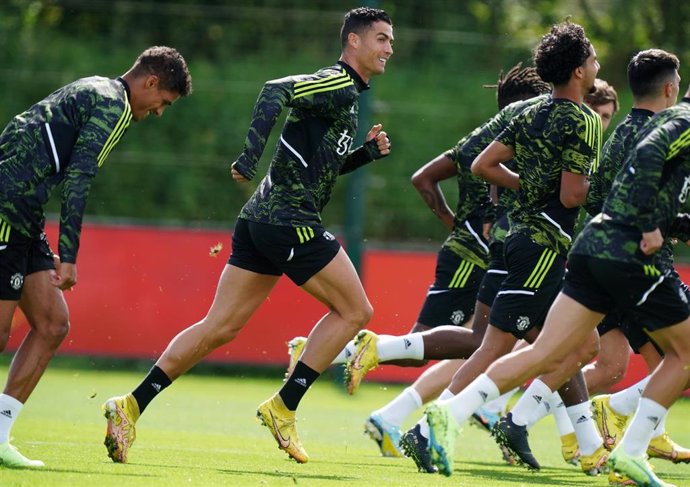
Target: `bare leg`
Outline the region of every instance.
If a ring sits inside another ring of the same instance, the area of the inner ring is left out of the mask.
[[[325,267],[305,283],[302,288],[331,309],[314,327],[309,336],[300,360],[315,371],[322,372],[328,368],[332,361],[345,346],[371,318],[373,311],[354,267],[344,250],[340,249],[335,258]]]
[[[449,384],[454,375],[458,370],[460,366],[464,363],[464,359],[457,359],[453,360],[444,360],[437,363],[426,369],[412,385],[422,399],[422,402],[425,403],[437,398],[440,394]]]
[[[592,332],[601,320],[603,315],[588,309],[566,295],[560,293],[549,310],[544,327],[534,343],[526,348],[508,355],[498,360],[487,370],[487,374],[496,385],[502,393],[524,383],[528,379],[540,374],[545,374],[556,371],[560,368],[562,359],[569,356],[571,351],[586,343],[592,337]]]
[[[621,380],[626,373],[629,363],[630,351],[627,339],[620,329],[613,329],[606,333],[600,337],[600,352],[595,363],[586,365],[583,370],[588,390],[590,395],[606,392],[609,388]]]
[[[51,270],[33,273],[26,276],[19,306],[26,316],[31,328],[16,352],[11,364],[4,392],[21,402],[25,403],[36,386],[53,356],[67,334],[69,327],[67,306],[61,290],[51,284],[49,278],[50,273],[55,272]],[[14,309],[11,305],[6,308]]]
[[[659,353],[655,346],[650,342],[648,342],[640,347],[639,352],[645,361],[647,365],[649,374],[652,374],[662,361],[663,357]]]
[[[170,343],[156,364],[173,381],[192,367],[212,351],[235,338],[254,312],[263,302],[278,281],[279,277],[254,273],[235,266],[226,265],[219,280],[214,300],[208,313],[202,320],[180,332]]]
[[[0,300],[0,352],[4,350],[8,342],[13,316],[18,305],[18,301]]]
[[[649,333],[662,349],[665,355],[661,363],[653,373],[650,381],[642,396],[653,400],[667,409],[674,403],[690,379],[690,340],[690,319],[678,324]]]
[[[504,332],[493,326],[489,326],[487,330],[481,345],[463,365],[458,370],[454,376],[449,388],[453,394],[457,394],[465,388],[480,375],[486,371],[488,367],[498,359],[511,351],[517,340],[512,334]],[[501,391],[506,393],[507,389]]]

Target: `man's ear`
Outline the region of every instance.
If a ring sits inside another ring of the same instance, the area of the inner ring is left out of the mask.
[[[355,48],[359,48],[360,38],[356,33],[352,32],[351,31],[348,35],[348,44]]]
[[[574,75],[577,77],[575,78],[582,79],[584,76],[584,70],[582,66],[579,66],[574,69]]]
[[[153,88],[157,88],[159,84],[159,80],[160,81],[158,76],[153,74],[149,74],[146,78],[144,84],[144,86],[148,89]]]

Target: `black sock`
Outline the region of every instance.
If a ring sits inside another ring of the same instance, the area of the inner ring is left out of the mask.
[[[287,408],[292,411],[296,410],[303,396],[314,381],[318,378],[320,374],[306,365],[302,361],[298,361],[292,373],[283,386],[279,393]]]
[[[139,406],[140,413],[142,413],[151,401],[164,389],[169,386],[172,382],[169,378],[158,366],[154,365],[141,383],[132,393]]]

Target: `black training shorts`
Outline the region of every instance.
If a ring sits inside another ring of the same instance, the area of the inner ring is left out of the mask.
[[[516,338],[523,338],[528,331],[535,326],[542,327],[548,310],[561,288],[565,271],[565,257],[550,249],[536,243],[523,234],[513,234],[506,238],[504,248],[505,261],[508,272],[493,303],[489,323],[500,330],[513,334]]]
[[[438,254],[435,275],[435,280],[428,290],[425,301],[420,312],[417,322],[431,328],[446,325],[462,325],[473,315],[477,293],[484,274],[485,270],[477,265],[469,262],[447,248],[442,248]]]
[[[283,226],[254,222],[238,218],[232,238],[232,253],[227,263],[256,273],[280,276],[284,273],[296,284],[300,286],[325,267],[336,255],[341,247],[333,235],[328,232],[321,226],[299,227]]]
[[[45,233],[41,233],[38,237],[30,238],[11,228],[8,223],[0,218],[0,299],[5,300],[18,301],[21,296],[25,277],[36,272],[55,269],[53,254],[48,243]]]

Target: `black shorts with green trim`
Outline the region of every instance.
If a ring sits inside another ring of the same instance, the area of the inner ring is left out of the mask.
[[[577,254],[569,255],[568,270],[562,292],[589,309],[601,313],[606,313],[615,308],[625,310],[626,315],[639,330],[655,331],[682,322],[690,316],[688,297],[678,276],[668,270],[661,271],[651,262],[647,265],[631,262],[618,261]]]
[[[478,290],[486,270],[473,263],[467,261],[447,248],[443,248],[438,252],[434,283],[429,288],[418,318],[416,322],[431,328],[446,325],[463,325],[473,314]]]
[[[333,260],[341,248],[335,237],[319,225],[299,227],[283,226],[254,222],[238,217],[232,237],[232,253],[227,263],[256,273],[279,276],[285,273],[296,285],[301,286]]]
[[[506,237],[504,253],[508,273],[493,303],[489,321],[490,325],[513,335],[518,338],[523,338],[528,331],[536,326],[541,328],[550,307],[561,288],[565,271],[565,258],[551,249],[533,242],[529,237],[519,234],[514,234]]]
[[[601,337],[614,330],[619,329],[624,335],[633,351],[637,354],[642,346],[651,341],[650,337],[646,333],[643,329],[635,324],[635,320],[627,314],[617,309],[614,309],[605,316],[597,327],[598,334]]]
[[[16,301],[20,299],[24,284],[25,277],[36,272],[55,269],[55,264],[53,258],[53,253],[50,248],[46,235],[42,233],[34,238],[29,237],[12,228],[8,223],[0,218],[0,300]]]
[[[504,256],[504,246],[503,242],[493,242],[490,247],[490,255],[491,259],[489,267],[484,276],[477,294],[477,300],[486,306],[491,307],[500,288],[508,272],[506,268]]]

